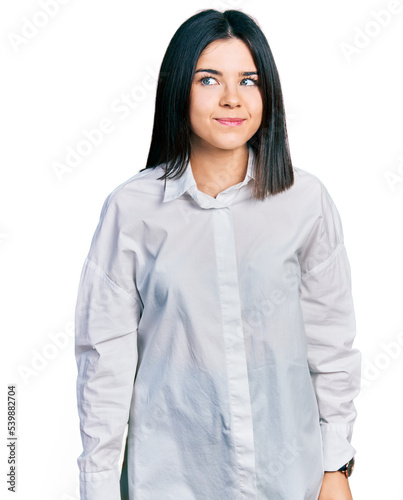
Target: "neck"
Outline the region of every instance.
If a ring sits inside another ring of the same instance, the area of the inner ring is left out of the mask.
[[[196,145],[192,144],[190,161],[193,175],[195,179],[198,189],[211,196],[216,197],[218,193],[244,180],[246,175],[248,162],[248,149],[247,145],[231,150],[220,149],[211,147],[205,147],[201,148]]]

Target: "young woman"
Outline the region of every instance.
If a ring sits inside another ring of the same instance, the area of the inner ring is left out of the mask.
[[[106,198],[81,275],[76,310],[77,395],[83,451],[79,458],[81,500],[270,500],[352,500],[348,482],[356,450],[350,445],[356,412],[353,400],[359,392],[361,353],[351,347],[356,333],[350,271],[339,214],[329,193],[317,177],[291,164],[279,76],[267,40],[254,19],[238,10],[198,12],[179,27],[168,47],[159,72],[153,133],[146,167],[115,189]],[[119,471],[119,460],[124,447],[123,468]]]

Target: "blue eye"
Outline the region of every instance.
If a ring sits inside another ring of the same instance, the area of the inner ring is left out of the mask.
[[[245,82],[244,81],[248,80],[252,82],[254,83],[251,85],[244,85],[247,86],[252,86],[257,85],[257,80],[256,80],[252,78],[246,78],[241,81]]]
[[[203,85],[209,85],[204,83],[203,82],[205,80],[212,80],[210,79],[214,80],[214,78],[209,76],[204,76],[206,77],[202,77],[199,81],[203,83],[202,84]]]
[[[252,78],[243,78],[245,79],[241,80],[241,85],[244,86],[256,86],[258,85],[258,81],[256,79]],[[210,76],[206,76],[199,79],[199,81],[204,86],[210,86],[209,82],[205,83],[206,80],[214,80],[216,79]],[[242,83],[246,81],[253,82],[250,84],[244,84]]]

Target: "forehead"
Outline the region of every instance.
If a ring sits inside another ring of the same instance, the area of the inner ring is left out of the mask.
[[[249,70],[247,68],[256,69],[251,52],[247,46],[242,40],[236,39],[229,39],[225,40],[217,40],[209,44],[202,52],[198,60],[197,67],[209,63],[214,64],[218,64],[222,67],[246,66],[239,69]]]

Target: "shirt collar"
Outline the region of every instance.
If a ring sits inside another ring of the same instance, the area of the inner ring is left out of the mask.
[[[179,197],[184,193],[190,190],[193,192],[198,188],[192,172],[191,165],[189,160],[184,173],[180,178],[174,179],[167,177],[166,182],[163,202],[170,201]],[[248,153],[249,151],[247,170],[245,178],[240,186],[236,186],[239,188],[248,183],[250,179],[255,178],[254,171],[254,159],[255,159],[253,151],[249,145],[248,147]]]

